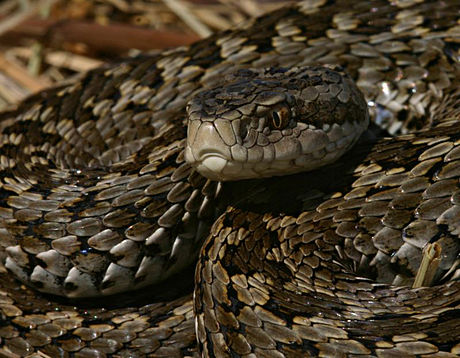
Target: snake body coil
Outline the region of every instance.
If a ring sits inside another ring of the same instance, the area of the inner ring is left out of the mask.
[[[241,357],[288,357],[311,356],[336,357],[456,357],[460,352],[460,132],[458,4],[453,1],[359,1],[351,8],[347,1],[306,1],[271,13],[190,46],[121,61],[91,71],[72,84],[44,91],[24,101],[15,111],[0,114],[0,255],[7,270],[0,277],[0,356],[101,357],[170,357],[193,356]],[[424,247],[434,247],[436,264],[422,288],[411,288],[425,258]],[[366,101],[372,122],[396,137],[376,139],[369,135],[344,154],[356,141],[368,122]],[[184,272],[192,272],[197,259],[194,298],[185,288]],[[330,67],[347,72],[341,76]],[[352,77],[365,99],[354,87]]]

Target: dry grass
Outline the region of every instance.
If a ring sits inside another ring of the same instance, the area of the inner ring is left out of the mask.
[[[80,72],[88,70],[111,58],[129,55],[142,51],[167,48],[191,43],[214,32],[228,28],[248,18],[256,16],[277,7],[284,5],[287,1],[273,0],[102,0],[4,0],[0,5],[0,110],[10,107],[32,93],[66,79]]]

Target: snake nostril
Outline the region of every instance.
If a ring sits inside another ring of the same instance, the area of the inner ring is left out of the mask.
[[[238,133],[239,137],[242,141],[243,142],[247,139],[249,131],[250,125],[250,121],[246,120],[240,120],[239,123]]]
[[[265,123],[265,119],[263,118],[259,118],[255,117],[257,118],[248,118],[240,120],[239,129],[238,133],[243,143],[245,143],[249,141],[252,141],[252,137],[256,134],[252,132],[258,132],[261,124],[261,120],[264,124]]]

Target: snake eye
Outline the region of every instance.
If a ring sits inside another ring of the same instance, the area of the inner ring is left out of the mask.
[[[270,114],[270,120],[269,124],[272,129],[281,130],[285,128],[289,123],[291,118],[291,112],[288,106],[283,105],[274,109]]]

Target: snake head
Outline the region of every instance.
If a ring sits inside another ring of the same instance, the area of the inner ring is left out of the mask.
[[[334,161],[342,155],[352,146],[367,127],[369,119],[366,102],[354,83],[345,73],[324,67],[302,67],[293,69],[275,68],[260,70],[241,70],[226,78],[220,86],[197,94],[187,105],[188,128],[185,158],[200,173],[209,179],[222,181],[258,178],[289,174],[311,170]]]

